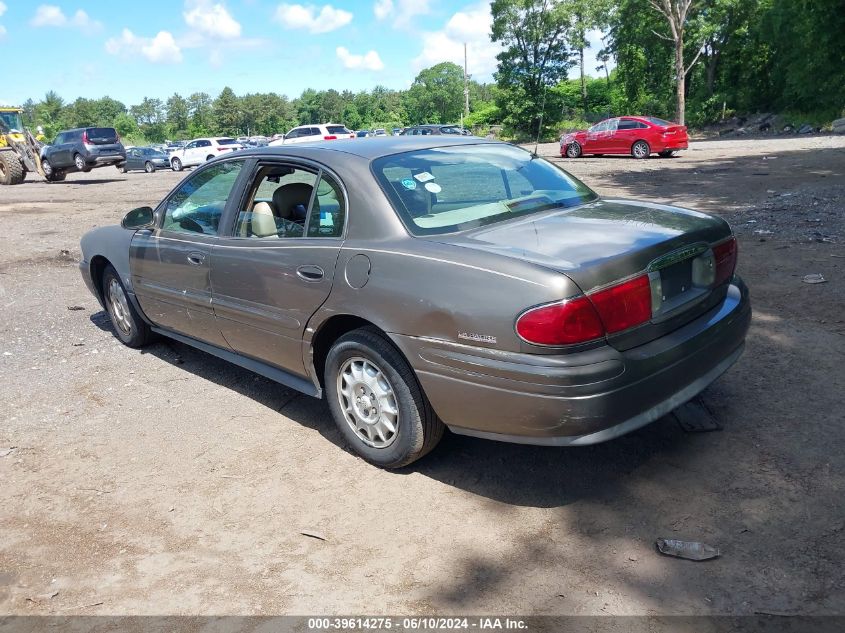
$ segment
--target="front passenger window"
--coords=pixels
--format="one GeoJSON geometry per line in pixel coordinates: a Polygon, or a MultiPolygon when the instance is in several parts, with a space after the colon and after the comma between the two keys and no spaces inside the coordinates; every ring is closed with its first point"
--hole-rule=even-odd
{"type": "Polygon", "coordinates": [[[162,226],[163,230],[170,231],[216,235],[226,203],[243,165],[243,161],[227,161],[199,171],[186,180],[167,202],[162,226]]]}

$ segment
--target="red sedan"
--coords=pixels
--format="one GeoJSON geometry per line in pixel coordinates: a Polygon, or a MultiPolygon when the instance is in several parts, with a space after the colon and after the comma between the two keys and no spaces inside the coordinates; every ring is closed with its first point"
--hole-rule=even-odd
{"type": "Polygon", "coordinates": [[[629,154],[638,159],[643,159],[655,152],[662,157],[671,157],[676,151],[688,149],[687,127],[653,117],[626,116],[604,120],[585,131],[576,131],[560,136],[560,153],[562,157],[577,158],[586,154],[629,154]]]}

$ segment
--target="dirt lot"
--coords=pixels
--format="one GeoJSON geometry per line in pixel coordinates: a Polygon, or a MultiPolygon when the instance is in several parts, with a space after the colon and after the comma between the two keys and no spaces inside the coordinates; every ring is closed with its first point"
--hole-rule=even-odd
{"type": "MultiPolygon", "coordinates": [[[[323,404],[178,343],[159,343],[140,353],[121,346],[110,333],[108,318],[87,292],[76,269],[79,237],[92,226],[117,222],[126,209],[158,201],[182,176],[169,172],[120,174],[110,167],[50,185],[33,180],[0,190],[0,413],[0,614],[268,614],[293,613],[748,614],[755,613],[844,614],[845,606],[845,137],[700,142],[676,159],[586,158],[562,163],[601,193],[670,201],[722,215],[734,224],[741,243],[739,268],[752,290],[755,314],[745,356],[703,395],[724,430],[715,433],[686,434],[671,417],[611,443],[588,448],[557,449],[515,446],[449,435],[427,459],[400,473],[376,470],[343,449],[323,404]],[[721,548],[721,558],[701,564],[656,554],[654,541],[661,536],[705,541],[721,548]],[[828,282],[811,286],[801,281],[809,273],[822,273],[828,282]],[[302,536],[303,529],[321,532],[326,541],[302,536]]],[[[556,146],[541,146],[541,154],[554,155],[556,146]]]]}

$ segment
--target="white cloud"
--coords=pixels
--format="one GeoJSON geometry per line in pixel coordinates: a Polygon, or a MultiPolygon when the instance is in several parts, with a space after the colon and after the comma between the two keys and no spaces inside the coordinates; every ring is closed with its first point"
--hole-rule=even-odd
{"type": "Polygon", "coordinates": [[[93,19],[83,10],[79,9],[69,18],[65,15],[61,8],[55,5],[39,5],[30,23],[33,27],[73,27],[78,28],[84,31],[99,30],[103,24],[93,19]]]}
{"type": "Polygon", "coordinates": [[[431,0],[396,0],[395,5],[393,0],[376,0],[373,7],[374,13],[378,20],[383,20],[391,16],[394,18],[393,22],[393,26],[397,28],[404,28],[412,25],[415,17],[429,14],[432,11],[429,5],[431,0]]]}
{"type": "Polygon", "coordinates": [[[353,14],[347,11],[336,9],[330,5],[325,5],[319,8],[310,5],[306,6],[297,4],[281,4],[277,8],[274,19],[288,29],[306,29],[313,34],[326,33],[342,27],[351,22],[353,14]]]}
{"type": "Polygon", "coordinates": [[[362,55],[351,54],[349,50],[344,47],[337,47],[336,52],[337,57],[347,69],[357,69],[378,71],[383,69],[384,65],[378,54],[374,49],[362,55]]]}
{"type": "Polygon", "coordinates": [[[491,42],[490,37],[492,18],[488,1],[465,8],[452,16],[442,30],[422,33],[423,50],[412,62],[413,69],[417,71],[441,62],[450,61],[463,66],[464,58],[464,43],[467,43],[467,59],[469,73],[479,80],[489,79],[497,66],[496,55],[502,50],[499,44],[491,42]]]}
{"type": "Polygon", "coordinates": [[[241,36],[241,24],[237,21],[233,17],[222,3],[214,3],[210,0],[186,0],[183,16],[185,21],[188,26],[205,35],[212,37],[218,37],[226,39],[234,39],[241,36]]]}
{"type": "Polygon", "coordinates": [[[0,1],[0,16],[1,16],[5,13],[7,9],[7,5],[4,2],[0,1]]]}
{"type": "Polygon", "coordinates": [[[378,20],[383,20],[391,14],[393,10],[393,0],[376,0],[373,7],[374,13],[378,20]]]}
{"type": "Polygon", "coordinates": [[[153,38],[137,36],[128,28],[124,28],[119,38],[110,38],[105,45],[106,51],[110,54],[127,56],[135,54],[140,54],[152,63],[178,63],[182,61],[182,53],[172,34],[167,31],[161,31],[153,38]]]}

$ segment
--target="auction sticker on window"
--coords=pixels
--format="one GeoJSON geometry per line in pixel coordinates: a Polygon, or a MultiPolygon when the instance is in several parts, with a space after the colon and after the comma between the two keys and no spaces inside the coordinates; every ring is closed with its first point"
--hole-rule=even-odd
{"type": "Polygon", "coordinates": [[[401,180],[401,183],[406,189],[411,190],[415,190],[416,188],[416,183],[413,179],[409,178],[408,178],[401,180]]]}
{"type": "Polygon", "coordinates": [[[432,193],[438,193],[442,191],[442,190],[441,186],[435,183],[431,182],[427,182],[424,186],[426,190],[432,193]]]}
{"type": "Polygon", "coordinates": [[[413,176],[420,182],[424,183],[434,179],[434,176],[428,172],[422,172],[413,176]]]}

